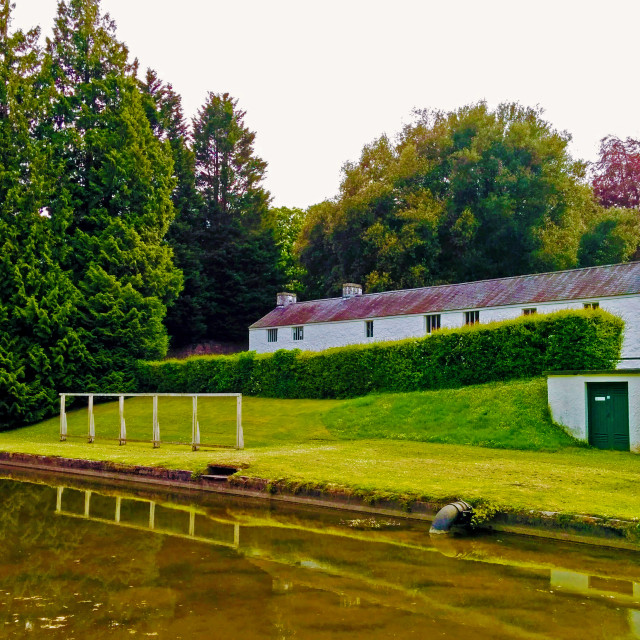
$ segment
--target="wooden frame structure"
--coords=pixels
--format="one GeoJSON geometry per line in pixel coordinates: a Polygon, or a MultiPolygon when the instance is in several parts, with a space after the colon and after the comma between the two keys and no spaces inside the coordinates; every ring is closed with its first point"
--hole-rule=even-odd
{"type": "Polygon", "coordinates": [[[238,393],[60,393],[60,441],[66,441],[69,436],[67,430],[66,397],[88,397],[88,443],[93,443],[96,439],[94,414],[93,409],[93,397],[119,397],[120,434],[118,440],[120,445],[126,444],[127,440],[124,412],[124,397],[151,397],[153,410],[152,425],[152,441],[154,449],[161,445],[158,415],[158,397],[192,397],[192,435],[191,442],[172,442],[172,444],[191,444],[193,452],[202,447],[226,447],[226,445],[212,444],[205,444],[200,442],[200,429],[197,417],[198,403],[198,397],[236,397],[236,443],[234,449],[244,449],[244,442],[242,422],[242,394],[238,393]]]}

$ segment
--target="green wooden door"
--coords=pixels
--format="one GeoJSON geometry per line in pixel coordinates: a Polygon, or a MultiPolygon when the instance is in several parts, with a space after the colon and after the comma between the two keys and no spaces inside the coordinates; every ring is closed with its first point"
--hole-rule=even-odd
{"type": "Polygon", "coordinates": [[[629,432],[628,383],[588,383],[588,403],[589,443],[601,449],[610,449],[627,451],[630,449],[629,432]]]}

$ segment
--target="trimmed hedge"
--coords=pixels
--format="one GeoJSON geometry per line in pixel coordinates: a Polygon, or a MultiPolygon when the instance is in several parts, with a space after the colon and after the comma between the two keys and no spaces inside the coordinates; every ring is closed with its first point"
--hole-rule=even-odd
{"type": "Polygon", "coordinates": [[[204,356],[158,362],[139,362],[137,372],[139,390],[149,392],[240,392],[244,394],[280,398],[341,398],[358,396],[373,392],[402,392],[439,388],[450,388],[493,381],[536,376],[547,370],[589,370],[615,368],[620,355],[624,323],[621,319],[602,310],[584,310],[527,316],[503,322],[439,331],[428,337],[329,349],[321,352],[305,352],[298,350],[279,350],[272,354],[243,353],[230,356],[204,356]]]}

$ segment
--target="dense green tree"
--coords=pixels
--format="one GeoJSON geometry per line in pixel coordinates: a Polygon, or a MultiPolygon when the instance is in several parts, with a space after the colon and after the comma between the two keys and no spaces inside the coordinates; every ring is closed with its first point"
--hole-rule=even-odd
{"type": "Polygon", "coordinates": [[[303,288],[302,279],[305,274],[305,270],[300,264],[295,251],[295,244],[303,227],[306,213],[301,208],[275,207],[269,209],[264,219],[264,225],[272,231],[279,256],[277,265],[284,280],[283,288],[290,292],[301,293],[303,288]]]}
{"type": "Polygon", "coordinates": [[[162,83],[153,71],[148,71],[142,86],[148,119],[157,138],[168,141],[173,153],[175,186],[172,198],[177,215],[169,230],[168,239],[175,252],[176,262],[184,274],[184,288],[174,305],[169,310],[166,322],[174,347],[206,340],[245,341],[247,336],[247,326],[273,306],[281,270],[290,263],[282,256],[286,249],[275,246],[274,236],[280,232],[281,246],[291,246],[276,220],[268,217],[269,194],[262,186],[267,164],[254,153],[255,134],[244,125],[245,112],[238,108],[237,101],[227,94],[209,93],[206,101],[194,120],[191,134],[184,120],[180,98],[169,84],[162,83]]]}
{"type": "Polygon", "coordinates": [[[491,112],[483,102],[446,114],[422,112],[416,126],[406,129],[404,137],[415,144],[418,152],[434,164],[434,169],[426,174],[425,186],[445,202],[445,216],[439,230],[442,247],[438,268],[445,279],[462,280],[504,276],[573,266],[545,249],[548,238],[565,230],[564,240],[570,244],[571,262],[575,264],[580,229],[576,229],[574,202],[578,197],[584,175],[584,164],[574,162],[567,151],[570,135],[555,130],[543,119],[541,110],[506,103],[491,112]]]}
{"type": "Polygon", "coordinates": [[[297,245],[300,260],[308,272],[304,277],[306,295],[321,296],[335,294],[343,281],[361,282],[370,291],[419,286],[432,282],[439,250],[437,232],[438,222],[442,215],[442,206],[427,189],[413,183],[412,177],[424,163],[411,144],[397,151],[384,136],[364,148],[359,163],[345,163],[339,199],[311,208],[297,245]]]}
{"type": "Polygon", "coordinates": [[[98,0],[72,0],[60,2],[52,36],[43,52],[38,44],[38,31],[10,33],[10,3],[0,0],[0,297],[0,428],[40,419],[55,409],[59,390],[125,390],[132,380],[129,368],[135,358],[161,357],[166,351],[167,335],[163,323],[166,307],[179,292],[181,276],[172,263],[172,252],[164,239],[173,216],[172,193],[174,182],[170,145],[153,137],[126,47],[117,41],[113,21],[101,14],[98,0]]]}
{"type": "Polygon", "coordinates": [[[172,151],[175,185],[172,196],[175,213],[175,217],[169,229],[167,239],[174,252],[176,266],[184,273],[184,287],[177,299],[168,310],[165,324],[174,345],[179,346],[197,341],[206,337],[208,312],[203,302],[207,288],[204,271],[205,263],[204,251],[205,247],[206,228],[201,196],[195,185],[195,155],[192,148],[189,128],[185,120],[180,96],[175,92],[171,84],[163,83],[154,71],[149,69],[141,85],[144,97],[145,111],[157,138],[168,143],[172,151]]]}
{"type": "Polygon", "coordinates": [[[323,206],[323,216],[310,214],[297,244],[300,258],[308,273],[305,282],[308,294],[332,294],[341,281],[360,281],[370,291],[496,277],[575,266],[579,240],[586,227],[580,206],[592,197],[584,183],[585,165],[573,162],[567,151],[569,135],[555,131],[542,117],[541,111],[505,103],[492,112],[483,101],[448,113],[418,110],[414,124],[406,126],[394,146],[385,136],[365,147],[358,163],[346,163],[339,195],[334,202],[323,206]]]}
{"type": "Polygon", "coordinates": [[[304,224],[301,229],[294,245],[294,252],[303,269],[301,277],[303,295],[308,299],[315,299],[340,293],[341,282],[347,281],[342,276],[341,265],[337,259],[332,241],[332,227],[334,219],[338,217],[339,205],[329,200],[310,206],[307,210],[304,224]]]}
{"type": "Polygon", "coordinates": [[[10,5],[8,0],[0,0],[0,351],[0,427],[9,427],[39,419],[56,409],[58,391],[67,389],[124,390],[129,383],[128,368],[134,358],[163,356],[168,340],[162,323],[166,304],[177,296],[181,276],[171,262],[171,252],[164,238],[173,215],[171,192],[173,188],[171,154],[168,146],[155,139],[149,126],[125,47],[116,40],[114,23],[101,14],[98,0],[73,0],[59,3],[53,35],[43,52],[38,45],[38,31],[10,33],[10,5]]]}
{"type": "Polygon", "coordinates": [[[207,222],[211,227],[223,224],[230,219],[241,221],[248,226],[259,225],[268,208],[269,194],[262,186],[267,166],[266,162],[257,156],[254,150],[255,134],[244,125],[245,112],[237,108],[238,101],[227,94],[210,93],[193,122],[194,149],[196,156],[196,183],[204,199],[207,222]]]}
{"type": "Polygon", "coordinates": [[[76,288],[57,263],[57,243],[46,207],[47,197],[53,181],[44,147],[32,134],[32,126],[38,119],[42,97],[38,92],[38,75],[42,58],[38,45],[38,30],[9,32],[11,8],[9,0],[0,0],[0,429],[40,419],[53,410],[58,402],[57,391],[61,386],[70,386],[84,375],[84,369],[92,357],[83,343],[86,336],[78,327],[77,305],[79,296],[76,288]]]}
{"type": "Polygon", "coordinates": [[[592,187],[596,200],[601,206],[597,214],[593,216],[588,230],[582,238],[579,253],[580,264],[585,266],[621,262],[640,257],[640,218],[637,213],[640,206],[640,141],[630,138],[623,140],[613,136],[607,136],[601,140],[598,161],[591,166],[592,187]]]}
{"type": "Polygon", "coordinates": [[[53,224],[64,239],[60,262],[69,272],[82,295],[79,314],[88,335],[87,345],[92,352],[100,355],[101,373],[95,385],[103,388],[113,379],[113,387],[123,383],[122,366],[133,357],[161,357],[167,350],[167,335],[162,323],[167,305],[174,300],[181,287],[181,273],[173,266],[171,249],[164,240],[174,213],[171,196],[174,185],[170,146],[155,139],[145,114],[143,100],[128,60],[128,50],[116,38],[115,25],[108,15],[101,15],[99,0],[69,0],[59,2],[52,38],[47,41],[43,78],[48,85],[47,109],[40,134],[50,147],[53,163],[58,172],[56,188],[50,200],[49,209],[53,224]]]}
{"type": "Polygon", "coordinates": [[[181,334],[174,334],[178,344],[201,339],[243,341],[247,339],[247,327],[272,307],[281,281],[278,265],[278,253],[272,229],[263,223],[268,211],[269,194],[262,185],[267,164],[254,153],[255,134],[244,125],[245,112],[237,108],[237,101],[226,94],[210,93],[193,123],[193,145],[196,162],[196,186],[202,198],[201,232],[192,241],[199,243],[204,287],[194,301],[207,329],[200,335],[193,333],[188,325],[183,326],[181,334]]]}
{"type": "Polygon", "coordinates": [[[640,221],[637,210],[622,208],[609,208],[595,218],[592,225],[581,238],[578,256],[580,266],[589,266],[611,264],[629,261],[631,259],[637,259],[637,248],[640,244],[640,221]]]}

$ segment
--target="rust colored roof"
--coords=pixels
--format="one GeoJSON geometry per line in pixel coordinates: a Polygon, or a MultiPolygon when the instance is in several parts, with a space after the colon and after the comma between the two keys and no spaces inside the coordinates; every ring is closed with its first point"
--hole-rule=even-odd
{"type": "Polygon", "coordinates": [[[640,293],[640,262],[628,263],[472,282],[368,294],[346,298],[341,297],[300,302],[283,307],[277,307],[249,328],[261,328],[417,314],[436,313],[447,311],[570,300],[589,299],[640,293]]]}

